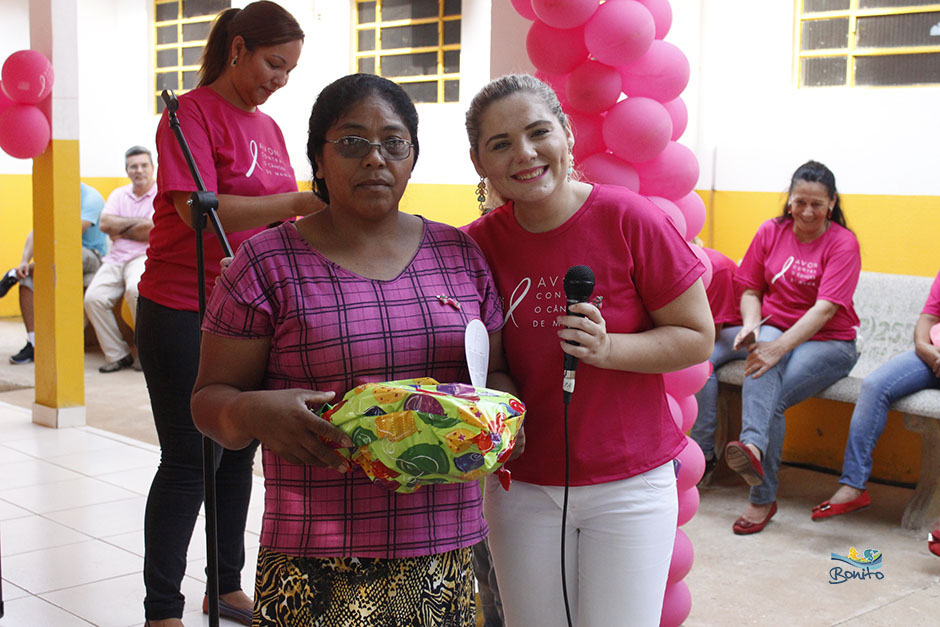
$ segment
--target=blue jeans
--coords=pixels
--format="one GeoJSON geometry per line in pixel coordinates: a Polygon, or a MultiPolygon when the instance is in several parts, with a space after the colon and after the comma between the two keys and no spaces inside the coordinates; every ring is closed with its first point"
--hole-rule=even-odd
{"type": "Polygon", "coordinates": [[[715,445],[714,438],[717,427],[717,408],[719,384],[715,371],[724,364],[736,359],[744,359],[747,355],[747,351],[743,349],[736,351],[732,349],[735,337],[743,326],[722,327],[717,336],[712,355],[709,360],[713,367],[712,373],[701,390],[695,395],[698,408],[698,415],[689,433],[690,437],[699,445],[708,460],[715,454],[715,445]]]}
{"type": "MultiPolygon", "coordinates": [[[[190,399],[198,368],[200,335],[198,313],[167,308],[140,296],[138,302],[135,335],[140,361],[148,387],[161,453],[161,459],[149,492],[145,513],[144,602],[146,619],[153,620],[182,617],[185,600],[179,589],[185,572],[187,550],[204,496],[202,434],[195,428],[190,411],[190,399]]],[[[244,536],[252,482],[252,465],[257,442],[239,451],[225,450],[217,446],[215,452],[219,593],[224,594],[242,589],[240,573],[245,561],[244,536]]]]}
{"type": "MultiPolygon", "coordinates": [[[[762,453],[762,463],[765,479],[763,484],[750,488],[750,503],[757,505],[770,504],[775,500],[778,486],[777,474],[781,463],[785,428],[785,410],[819,392],[848,374],[854,366],[858,358],[855,341],[806,341],[788,353],[775,365],[758,378],[745,377],[742,387],[742,429],[739,441],[756,445],[762,453]]],[[[784,333],[775,327],[765,325],[761,328],[760,341],[773,341],[784,333]]]]}
{"type": "Polygon", "coordinates": [[[864,490],[872,468],[872,453],[885,425],[890,405],[898,399],[923,389],[940,389],[940,380],[926,364],[912,350],[895,356],[864,379],[852,416],[840,483],[859,489],[864,490]]]}

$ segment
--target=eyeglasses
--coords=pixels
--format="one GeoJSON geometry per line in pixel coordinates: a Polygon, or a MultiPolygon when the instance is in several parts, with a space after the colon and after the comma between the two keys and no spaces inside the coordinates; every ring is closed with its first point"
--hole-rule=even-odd
{"type": "Polygon", "coordinates": [[[326,140],[326,142],[336,145],[338,153],[344,158],[359,159],[363,158],[371,151],[372,147],[377,147],[384,159],[397,161],[406,159],[409,155],[413,146],[412,142],[399,138],[390,138],[377,142],[371,142],[364,138],[356,136],[345,136],[335,140],[326,140]]]}

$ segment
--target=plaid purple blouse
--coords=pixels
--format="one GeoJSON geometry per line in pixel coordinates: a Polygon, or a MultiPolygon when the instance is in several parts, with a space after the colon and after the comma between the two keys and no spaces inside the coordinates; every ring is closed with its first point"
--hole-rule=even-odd
{"type": "MultiPolygon", "coordinates": [[[[415,256],[397,278],[386,281],[366,279],[335,264],[310,247],[290,222],[258,234],[243,244],[212,293],[202,330],[228,338],[272,338],[264,389],[299,388],[334,391],[338,400],[352,387],[365,383],[429,376],[441,382],[469,382],[464,350],[464,331],[468,321],[479,317],[492,333],[501,327],[502,315],[495,287],[482,253],[467,235],[451,227],[424,220],[424,235],[415,256]]],[[[439,553],[472,545],[486,537],[479,483],[426,486],[409,495],[393,493],[371,483],[360,470],[345,474],[312,466],[290,464],[264,447],[265,503],[261,542],[266,548],[295,556],[400,558],[439,553]]]]}

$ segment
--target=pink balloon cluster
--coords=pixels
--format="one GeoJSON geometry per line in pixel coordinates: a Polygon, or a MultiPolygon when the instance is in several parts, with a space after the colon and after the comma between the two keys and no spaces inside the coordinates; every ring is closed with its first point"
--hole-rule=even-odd
{"type": "MultiPolygon", "coordinates": [[[[664,212],[706,268],[703,281],[707,288],[712,276],[711,264],[703,249],[692,242],[705,224],[705,203],[694,190],[700,172],[694,152],[677,142],[687,127],[688,112],[680,96],[690,77],[689,61],[677,47],[663,40],[672,25],[672,8],[667,0],[528,0],[510,0],[521,17],[533,21],[526,36],[526,49],[539,77],[553,88],[570,120],[575,139],[574,156],[578,168],[590,181],[624,186],[647,197],[664,212]]],[[[660,624],[681,625],[691,610],[691,594],[682,580],[692,567],[693,546],[683,531],[678,528],[660,624]]],[[[679,428],[687,433],[698,414],[694,394],[702,388],[712,368],[708,361],[664,376],[669,409],[679,428]]],[[[705,461],[700,447],[687,435],[686,446],[677,458],[680,464],[677,480],[680,526],[691,520],[700,501],[697,485],[704,473],[705,461]]]]}
{"type": "Polygon", "coordinates": [[[33,50],[22,50],[13,53],[4,61],[0,75],[0,148],[15,158],[29,159],[42,154],[51,139],[51,129],[49,121],[36,105],[50,95],[53,82],[53,67],[43,54],[33,50]]]}
{"type": "Polygon", "coordinates": [[[697,159],[689,149],[677,143],[686,127],[689,115],[680,95],[689,81],[690,67],[685,55],[674,45],[663,40],[672,25],[672,8],[667,0],[525,0],[511,0],[519,15],[533,22],[526,36],[526,50],[537,70],[536,75],[553,87],[571,120],[575,138],[574,155],[581,171],[590,181],[622,185],[644,195],[671,201],[684,215],[684,221],[676,225],[687,241],[695,237],[704,225],[704,204],[693,190],[699,174],[697,159]]]}

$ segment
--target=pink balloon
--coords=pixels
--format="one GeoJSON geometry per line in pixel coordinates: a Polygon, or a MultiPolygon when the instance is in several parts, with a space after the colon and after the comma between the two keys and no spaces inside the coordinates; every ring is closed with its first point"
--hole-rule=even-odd
{"type": "Polygon", "coordinates": [[[552,74],[540,71],[535,71],[534,76],[552,88],[563,110],[566,111],[570,108],[565,92],[565,88],[568,76],[567,74],[552,74]]]}
{"type": "Polygon", "coordinates": [[[603,139],[602,131],[603,117],[599,115],[584,115],[573,111],[567,115],[575,140],[573,151],[576,164],[582,162],[592,155],[606,151],[606,146],[603,139]]]}
{"type": "Polygon", "coordinates": [[[5,92],[10,99],[22,104],[37,104],[51,93],[54,75],[51,63],[42,53],[34,50],[20,50],[12,54],[4,61],[0,75],[5,92]]]}
{"type": "Polygon", "coordinates": [[[695,191],[691,191],[690,193],[676,200],[675,203],[686,218],[686,222],[688,226],[687,233],[687,239],[691,239],[698,235],[704,225],[706,217],[706,209],[704,201],[695,191]]]}
{"type": "Polygon", "coordinates": [[[693,426],[698,414],[698,405],[696,397],[693,394],[676,399],[681,411],[682,419],[681,429],[683,433],[687,433],[693,426]]]}
{"type": "Polygon", "coordinates": [[[581,163],[580,170],[590,182],[619,185],[636,192],[640,184],[635,168],[630,164],[609,153],[604,152],[591,155],[581,163]]]}
{"type": "Polygon", "coordinates": [[[619,66],[640,58],[646,53],[654,39],[656,27],[652,16],[644,6],[631,0],[608,2],[600,6],[585,26],[584,37],[587,48],[593,57],[604,63],[615,66],[619,66]]]}
{"type": "Polygon", "coordinates": [[[681,407],[677,400],[667,393],[666,394],[667,405],[670,414],[677,426],[681,429],[683,419],[681,411],[681,407]]]}
{"type": "Polygon", "coordinates": [[[7,96],[4,90],[2,81],[0,81],[0,112],[1,112],[13,105],[15,102],[7,96]]]}
{"type": "Polygon", "coordinates": [[[692,251],[699,259],[705,267],[705,272],[702,276],[703,285],[707,289],[711,282],[713,275],[713,268],[710,259],[705,251],[699,246],[693,243],[689,242],[689,245],[692,251]]]}
{"type": "Polygon", "coordinates": [[[671,26],[673,17],[671,6],[668,0],[637,0],[649,10],[656,25],[655,39],[662,39],[666,36],[671,26]]]}
{"type": "Polygon", "coordinates": [[[526,48],[530,59],[537,69],[548,73],[565,74],[570,72],[587,59],[588,52],[584,42],[583,29],[579,28],[562,30],[551,27],[539,21],[535,21],[529,29],[526,38],[526,48]]]}
{"type": "Polygon", "coordinates": [[[680,627],[690,614],[692,602],[691,593],[685,581],[678,581],[674,583],[667,585],[664,596],[663,607],[663,611],[661,617],[660,627],[680,627]]]}
{"type": "Polygon", "coordinates": [[[670,139],[676,142],[686,129],[688,121],[688,109],[680,97],[663,103],[663,104],[670,116],[673,127],[672,135],[670,139]]]}
{"type": "Polygon", "coordinates": [[[680,234],[686,240],[686,220],[680,209],[671,201],[667,199],[655,196],[650,196],[649,200],[666,213],[680,234]]]}
{"type": "Polygon", "coordinates": [[[531,0],[531,5],[536,16],[551,27],[563,29],[575,28],[584,24],[598,9],[598,0],[531,0]]]}
{"type": "Polygon", "coordinates": [[[702,478],[705,468],[705,460],[703,452],[697,443],[688,436],[686,436],[686,447],[681,451],[677,457],[681,463],[677,479],[677,489],[681,492],[696,486],[702,478]]]}
{"type": "Polygon", "coordinates": [[[673,395],[677,399],[686,396],[693,395],[701,389],[710,374],[711,363],[707,361],[676,371],[663,374],[666,393],[673,395]]]}
{"type": "Polygon", "coordinates": [[[533,9],[531,0],[511,0],[511,3],[518,14],[528,20],[533,21],[537,19],[537,17],[533,9]]]}
{"type": "Polygon", "coordinates": [[[672,124],[668,112],[660,103],[648,98],[628,98],[615,104],[605,117],[603,128],[604,140],[609,149],[617,156],[632,163],[639,163],[651,160],[662,152],[669,142],[672,131],[672,124]]]}
{"type": "Polygon", "coordinates": [[[684,196],[693,190],[699,175],[698,163],[694,153],[686,147],[675,142],[669,142],[663,151],[656,157],[648,161],[635,164],[635,168],[640,176],[641,184],[641,194],[648,196],[660,196],[674,201],[684,196]]]}
{"type": "Polygon", "coordinates": [[[557,94],[564,94],[568,77],[568,74],[556,74],[537,70],[534,74],[534,76],[551,87],[557,94]]]}
{"type": "Polygon", "coordinates": [[[690,571],[694,560],[694,551],[692,543],[683,530],[677,528],[676,535],[671,562],[667,579],[667,584],[673,584],[685,578],[690,571]]]}
{"type": "Polygon", "coordinates": [[[41,154],[46,148],[51,138],[51,131],[49,122],[43,113],[34,105],[20,104],[13,104],[0,114],[0,147],[12,157],[23,159],[33,158],[41,154]]]}
{"type": "Polygon", "coordinates": [[[622,81],[619,71],[614,67],[592,60],[588,60],[574,69],[568,77],[566,87],[567,100],[573,108],[583,113],[590,114],[600,113],[614,106],[621,93],[621,85],[622,81]]]}
{"type": "Polygon", "coordinates": [[[681,50],[672,44],[661,40],[654,40],[644,55],[620,67],[623,79],[623,90],[630,97],[642,96],[665,102],[679,97],[688,82],[690,74],[689,62],[681,50]]]}
{"type": "Polygon", "coordinates": [[[677,526],[682,526],[692,519],[697,511],[700,501],[700,495],[697,487],[693,487],[678,493],[678,511],[677,526]]]}

